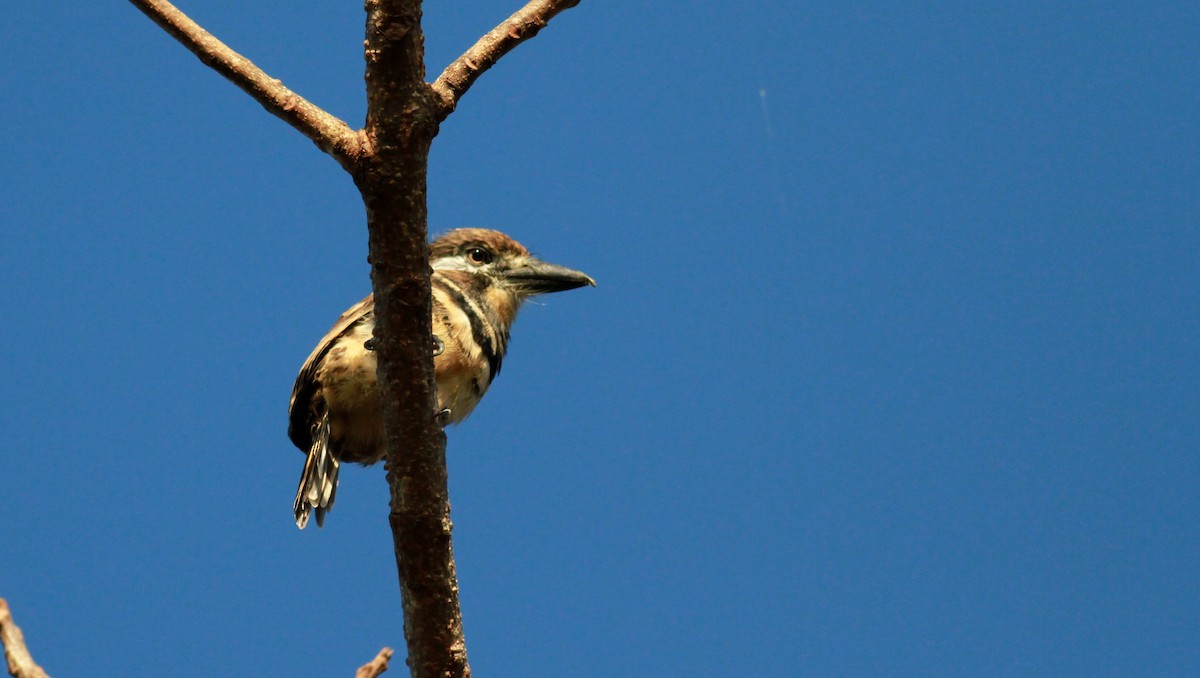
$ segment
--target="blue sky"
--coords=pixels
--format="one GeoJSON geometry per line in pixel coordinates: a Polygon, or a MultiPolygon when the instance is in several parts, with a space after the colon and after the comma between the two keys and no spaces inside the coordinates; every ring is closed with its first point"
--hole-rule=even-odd
{"type": "MultiPolygon", "coordinates": [[[[486,226],[504,229],[545,258],[589,272],[600,287],[551,296],[521,312],[503,374],[473,417],[449,433],[454,532],[470,660],[478,675],[567,676],[1183,676],[1200,672],[1200,348],[1200,61],[1200,12],[1194,3],[659,3],[586,0],[478,81],[436,139],[431,164],[430,227],[486,226]]],[[[290,505],[303,459],[286,438],[286,404],[297,368],[339,313],[369,290],[363,207],[351,182],[332,160],[210,71],[125,2],[12,3],[0,24],[0,119],[8,133],[0,162],[0,341],[4,347],[0,585],[40,662],[55,676],[347,675],[384,645],[403,645],[382,467],[348,469],[326,529],[295,530],[290,505]]],[[[364,119],[361,3],[185,1],[181,8],[287,85],[356,126],[364,119]]],[[[512,2],[427,3],[430,77],[517,5],[512,2]]]]}

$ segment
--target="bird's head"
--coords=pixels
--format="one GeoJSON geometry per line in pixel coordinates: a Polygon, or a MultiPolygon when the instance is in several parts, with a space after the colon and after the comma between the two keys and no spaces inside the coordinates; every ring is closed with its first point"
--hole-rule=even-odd
{"type": "Polygon", "coordinates": [[[517,303],[532,295],[563,291],[596,284],[594,280],[582,272],[542,261],[534,256],[518,242],[501,232],[487,229],[463,228],[447,232],[432,242],[430,252],[431,266],[434,270],[443,272],[460,271],[475,276],[480,276],[493,288],[511,295],[517,303]]]}

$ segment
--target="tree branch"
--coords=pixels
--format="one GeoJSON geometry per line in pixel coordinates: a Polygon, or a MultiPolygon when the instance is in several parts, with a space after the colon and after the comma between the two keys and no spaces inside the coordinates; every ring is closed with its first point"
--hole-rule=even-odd
{"type": "Polygon", "coordinates": [[[482,37],[467,51],[447,67],[432,85],[437,98],[437,120],[442,121],[454,111],[459,100],[481,74],[496,64],[499,59],[523,42],[535,36],[556,15],[579,4],[580,0],[533,0],[482,37]]]}
{"type": "Polygon", "coordinates": [[[49,678],[42,668],[36,664],[26,646],[21,629],[15,624],[7,603],[4,599],[0,597],[0,644],[4,645],[9,675],[15,678],[49,678]]]}
{"type": "MultiPolygon", "coordinates": [[[[414,678],[469,678],[452,547],[444,433],[436,421],[427,222],[427,173],[429,148],[440,124],[479,75],[520,43],[534,36],[551,18],[581,0],[534,0],[478,41],[431,85],[425,82],[421,0],[366,0],[366,78],[368,105],[366,128],[358,132],[293,92],[212,36],[165,0],[129,0],[205,63],[241,88],[273,114],[283,119],[335,158],[351,174],[362,195],[367,215],[372,284],[375,300],[378,379],[388,453],[386,465],[390,494],[390,520],[399,575],[410,671],[414,678]]],[[[385,647],[375,661],[359,669],[359,678],[383,672],[391,651],[385,647]]]]}
{"type": "Polygon", "coordinates": [[[384,647],[379,652],[375,658],[370,662],[358,668],[356,672],[355,678],[376,678],[380,675],[388,670],[388,664],[394,653],[392,649],[388,647],[384,647]]]}
{"type": "Polygon", "coordinates": [[[438,128],[432,89],[425,83],[421,0],[367,0],[366,69],[368,108],[365,132],[367,153],[354,177],[366,203],[372,283],[375,295],[378,374],[388,452],[386,465],[391,496],[389,515],[399,573],[409,665],[413,678],[469,676],[452,549],[444,434],[435,420],[436,402],[433,366],[432,313],[428,251],[426,186],[429,148],[438,128]]]}
{"type": "Polygon", "coordinates": [[[132,4],[198,57],[205,64],[232,82],[258,102],[269,112],[283,120],[309,138],[324,152],[332,156],[349,171],[361,154],[361,140],[358,134],[344,122],[289,89],[202,28],[185,14],[166,0],[130,0],[132,4]]]}

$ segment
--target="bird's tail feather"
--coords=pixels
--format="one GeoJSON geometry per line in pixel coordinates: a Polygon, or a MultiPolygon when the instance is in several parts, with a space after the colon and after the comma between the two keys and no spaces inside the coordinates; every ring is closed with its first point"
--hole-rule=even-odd
{"type": "Polygon", "coordinates": [[[294,512],[297,525],[301,530],[306,526],[311,511],[315,510],[317,525],[322,528],[325,514],[333,505],[336,495],[340,462],[329,448],[330,428],[328,414],[322,418],[314,433],[312,445],[306,460],[294,504],[294,512]]]}

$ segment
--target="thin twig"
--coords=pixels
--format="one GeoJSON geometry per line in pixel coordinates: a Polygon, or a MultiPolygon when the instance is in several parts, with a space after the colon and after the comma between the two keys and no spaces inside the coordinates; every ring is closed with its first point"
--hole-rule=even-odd
{"type": "Polygon", "coordinates": [[[454,111],[459,100],[481,74],[496,64],[499,59],[523,42],[535,36],[558,13],[578,5],[581,0],[533,0],[482,37],[467,51],[447,67],[432,85],[438,104],[438,121],[443,120],[454,111]]]}
{"type": "Polygon", "coordinates": [[[292,91],[215,37],[166,0],[130,0],[132,4],[198,57],[205,64],[229,80],[256,100],[269,112],[283,120],[314,142],[321,150],[330,155],[349,170],[357,160],[361,145],[360,136],[344,122],[292,91]]]}
{"type": "Polygon", "coordinates": [[[7,603],[4,599],[0,597],[0,643],[4,646],[9,675],[15,678],[50,678],[45,672],[33,659],[25,643],[22,631],[14,621],[7,603]]]}
{"type": "Polygon", "coordinates": [[[388,670],[388,664],[394,653],[392,649],[384,646],[373,660],[358,668],[356,672],[355,678],[376,678],[380,675],[388,670]]]}

